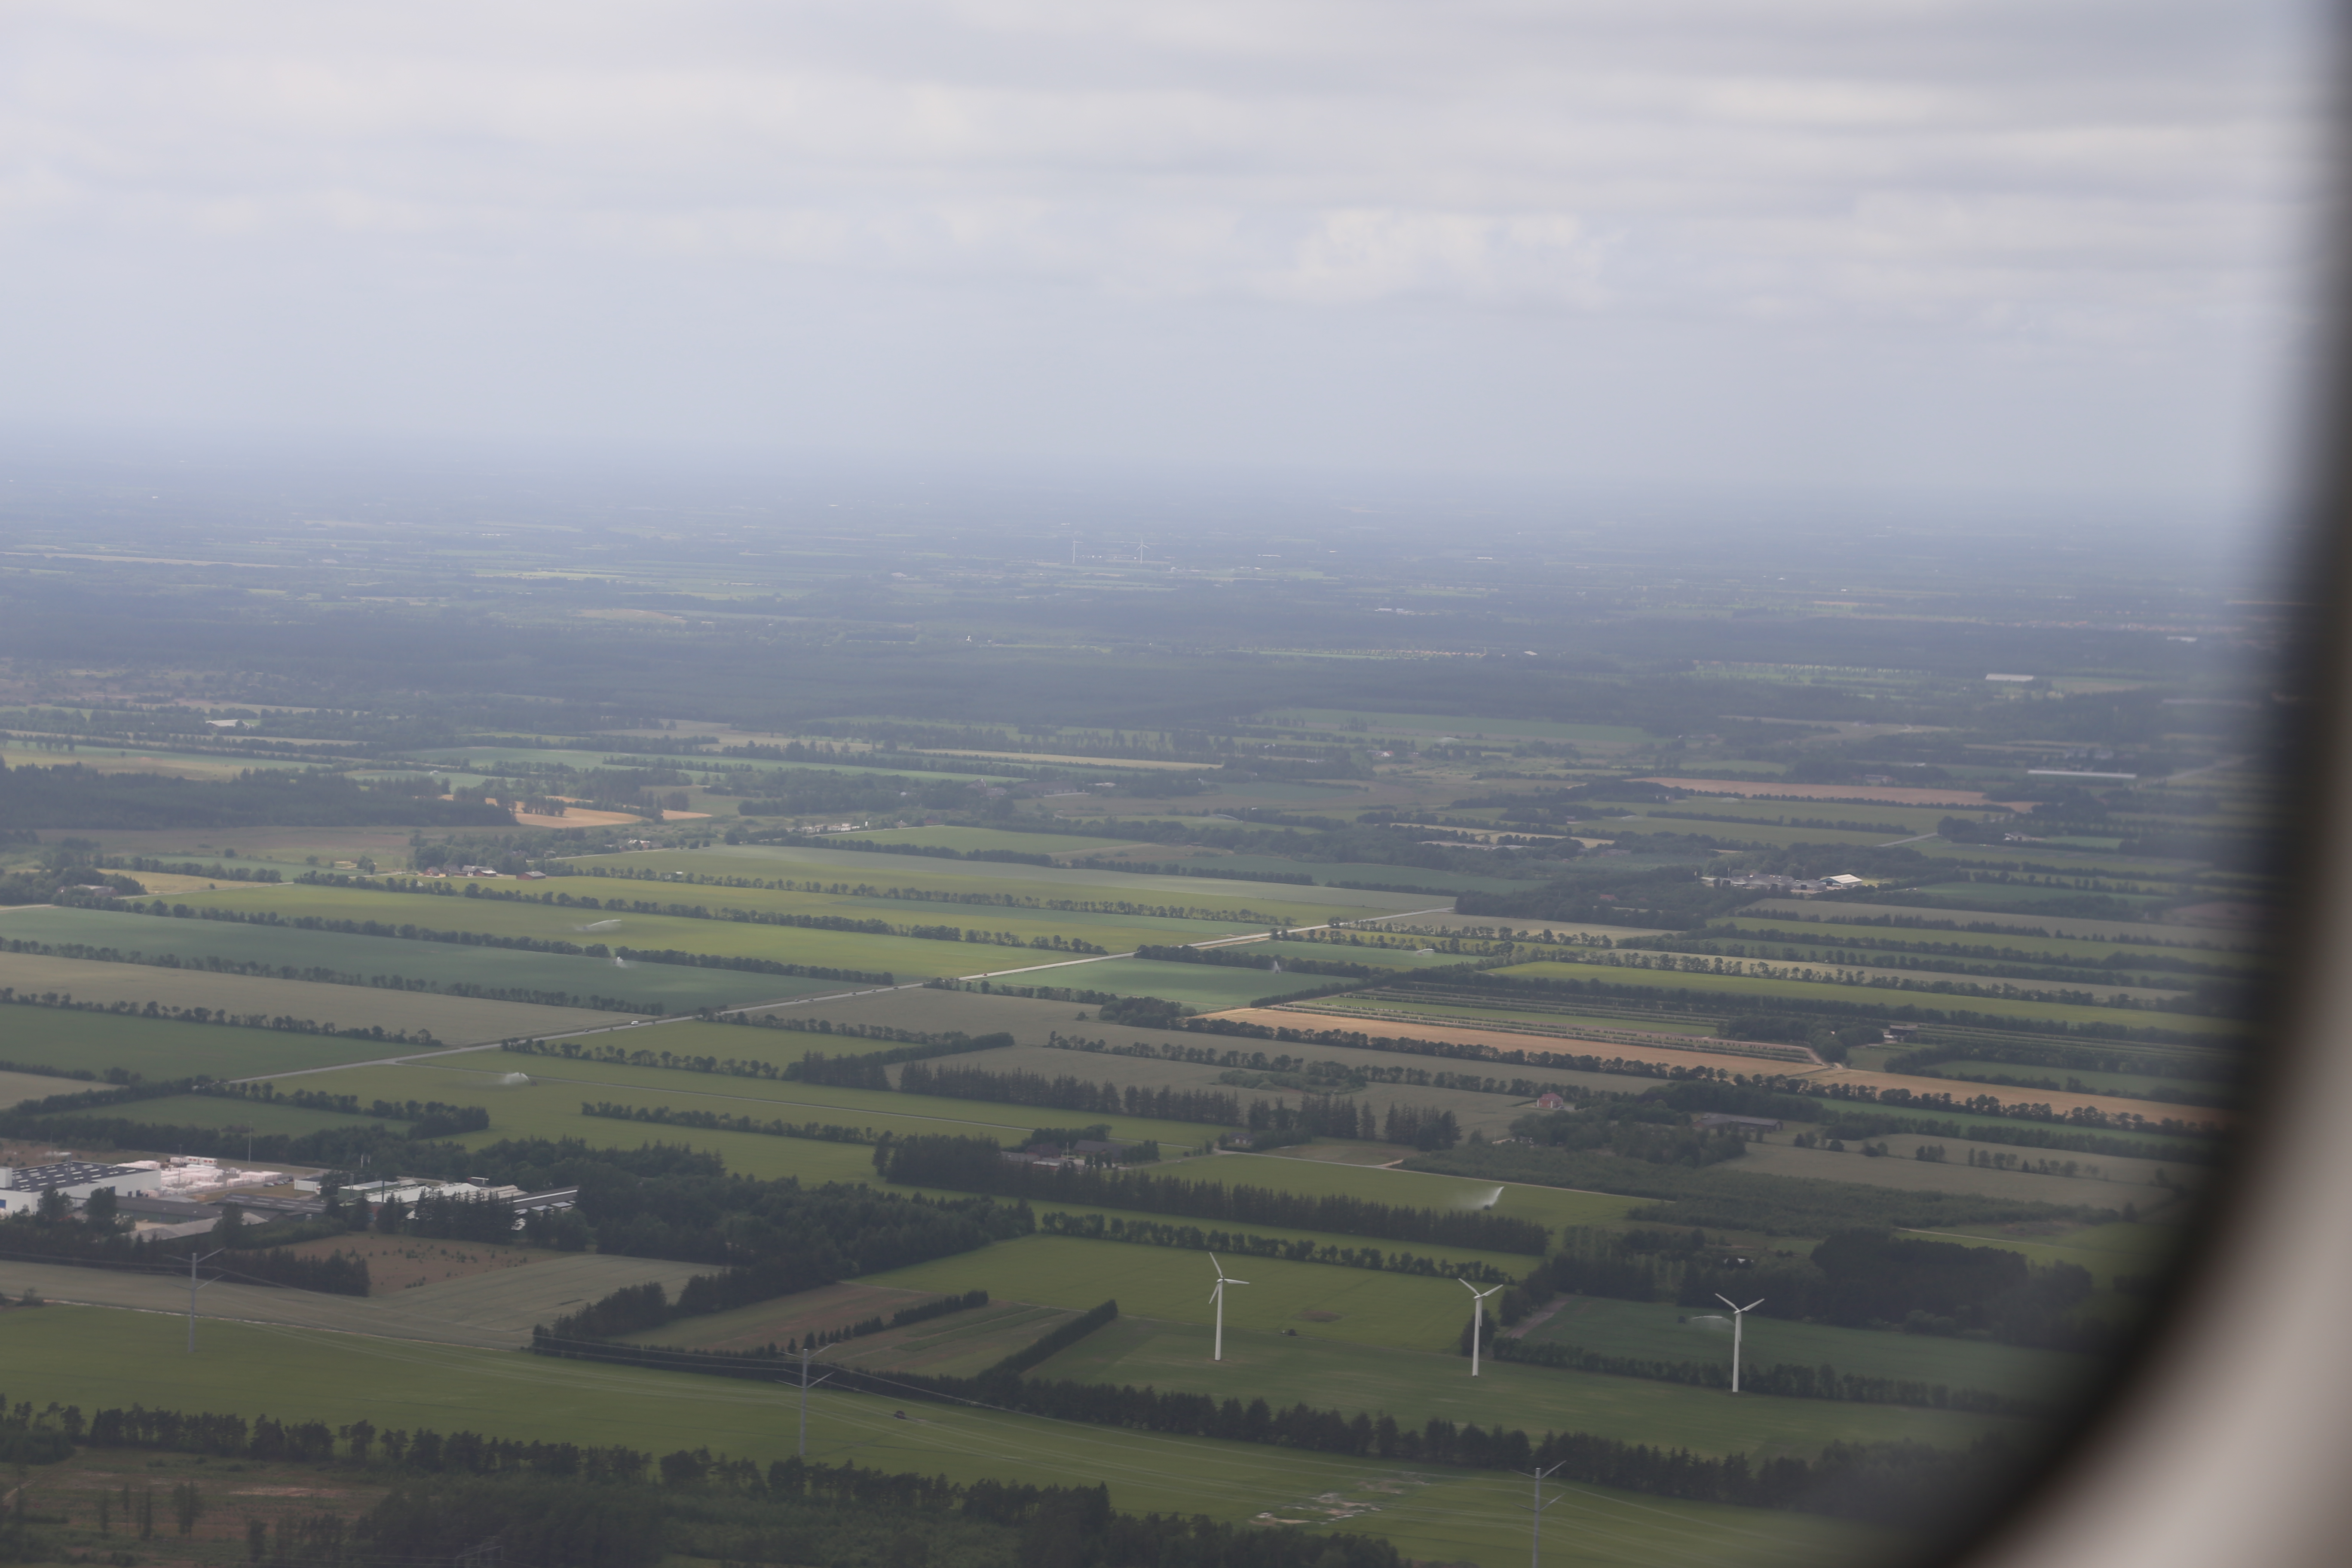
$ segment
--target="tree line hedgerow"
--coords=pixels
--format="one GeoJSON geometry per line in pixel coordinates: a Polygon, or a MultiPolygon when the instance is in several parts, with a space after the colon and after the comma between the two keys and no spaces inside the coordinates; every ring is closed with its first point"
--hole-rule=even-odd
{"type": "Polygon", "coordinates": [[[1231,1126],[1240,1125],[1244,1115],[1238,1097],[1225,1092],[1091,1082],[1064,1074],[1051,1078],[1024,1070],[998,1072],[978,1068],[954,1067],[938,1068],[918,1060],[902,1068],[898,1091],[1100,1114],[1115,1114],[1231,1126]]]}

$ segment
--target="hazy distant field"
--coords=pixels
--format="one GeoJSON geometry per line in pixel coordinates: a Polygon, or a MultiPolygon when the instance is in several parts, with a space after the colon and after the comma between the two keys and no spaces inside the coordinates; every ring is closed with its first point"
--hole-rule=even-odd
{"type": "MultiPolygon", "coordinates": [[[[2272,945],[2265,933],[2152,921],[2110,921],[2042,914],[2031,911],[1933,910],[1899,903],[1861,903],[1768,899],[1745,906],[1739,918],[1781,923],[1891,919],[1946,922],[1963,927],[1977,925],[2044,931],[2054,937],[2104,941],[2127,937],[2166,946],[2263,952],[2272,945]]],[[[1998,940],[1998,932],[1976,932],[1898,925],[1872,927],[1895,938],[1924,941],[1998,940]]]]}
{"type": "MultiPolygon", "coordinates": [[[[53,991],[93,1003],[159,1003],[239,1016],[289,1016],[349,1027],[381,1026],[388,1032],[424,1029],[446,1045],[613,1026],[631,1016],[604,1011],[485,1000],[358,985],[331,984],[134,964],[0,952],[0,985],[36,994],[53,991]]],[[[293,1036],[337,1051],[354,1041],[329,1044],[319,1037],[293,1036]]],[[[373,1055],[393,1054],[406,1047],[376,1041],[373,1055]]]]}
{"type": "MultiPolygon", "coordinates": [[[[398,977],[442,987],[469,986],[588,997],[610,996],[667,1009],[737,1005],[841,988],[838,983],[730,970],[635,962],[624,966],[604,959],[415,940],[290,929],[215,920],[176,919],[111,910],[55,908],[13,911],[0,925],[6,935],[58,945],[71,943],[142,955],[150,963],[167,956],[201,965],[205,959],[322,970],[340,977],[398,977]]],[[[263,906],[289,916],[317,912],[304,898],[320,890],[300,888],[257,895],[204,894],[192,897],[247,910],[263,906]]],[[[374,913],[379,921],[403,921],[432,928],[431,909],[374,913]]]]}
{"type": "MultiPolygon", "coordinates": [[[[951,977],[1049,964],[1075,956],[1069,950],[1029,945],[1059,936],[1119,953],[1142,943],[1180,944],[1263,929],[1265,922],[1184,919],[915,901],[803,892],[642,883],[611,879],[568,879],[570,896],[598,899],[604,909],[349,888],[299,888],[267,895],[228,891],[187,896],[190,904],[390,923],[565,942],[765,959],[814,966],[896,974],[905,978],[951,977]],[[881,921],[895,927],[943,926],[1015,938],[1016,943],[923,939],[612,909],[614,900],[881,921]]],[[[708,983],[713,999],[728,1003],[758,998],[735,994],[755,978],[726,971],[693,971],[730,978],[708,983]]],[[[530,954],[550,965],[594,966],[603,961],[530,954]]],[[[771,995],[793,995],[796,984],[766,975],[771,995]]],[[[460,953],[506,952],[418,942],[413,945],[460,953]]],[[[838,984],[797,986],[810,992],[838,984]]],[[[346,942],[394,939],[336,938],[346,942]]]]}
{"type": "MultiPolygon", "coordinates": [[[[1874,1010],[1912,1006],[2071,1025],[2095,1023],[2216,1037],[2242,1035],[2248,1026],[2242,1021],[2175,1012],[2132,1009],[1842,984],[1832,980],[1789,980],[1538,961],[1494,971],[1500,976],[1659,987],[1740,997],[1809,997],[1855,1002],[1874,1010]]],[[[2063,987],[2036,984],[2038,989],[2079,989],[2107,995],[2124,988],[2104,986],[2063,987]]],[[[1979,977],[1953,977],[1971,984],[1994,987],[2004,982],[1979,977]]],[[[1815,963],[1811,967],[1823,972],[1846,966],[1815,963]]]]}
{"type": "MultiPolygon", "coordinates": [[[[2023,962],[2097,964],[2114,956],[2127,965],[2151,959],[2182,959],[2239,971],[2264,966],[2266,954],[2213,949],[2193,952],[2147,942],[2032,935],[2012,931],[1924,931],[1915,927],[1862,926],[1767,917],[1740,917],[1709,923],[1706,935],[1771,931],[1787,932],[1800,952],[1809,944],[1843,944],[1861,952],[1888,943],[1921,948],[1930,944],[1964,950],[1958,954],[1940,953],[1923,956],[1967,959],[1975,953],[2020,955],[2023,962]]],[[[2158,939],[2177,934],[2179,929],[2150,925],[2138,930],[2158,939]]],[[[1755,945],[1763,952],[1774,951],[1780,944],[1769,939],[1755,945]]]]}
{"type": "Polygon", "coordinates": [[[1430,900],[1417,895],[1185,877],[1170,877],[993,862],[961,862],[853,851],[744,845],[697,850],[629,853],[572,861],[576,867],[594,864],[727,876],[834,881],[954,890],[1014,891],[1032,897],[1127,900],[1144,904],[1257,910],[1286,924],[1303,926],[1334,919],[1356,919],[1422,908],[1430,900]]]}

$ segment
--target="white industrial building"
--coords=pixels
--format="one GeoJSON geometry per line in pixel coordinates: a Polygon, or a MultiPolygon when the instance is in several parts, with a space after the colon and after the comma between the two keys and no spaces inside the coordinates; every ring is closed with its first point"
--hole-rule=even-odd
{"type": "Polygon", "coordinates": [[[100,1187],[112,1187],[120,1196],[134,1194],[159,1194],[163,1190],[161,1167],[153,1161],[118,1165],[65,1162],[45,1165],[0,1169],[0,1215],[13,1215],[35,1211],[46,1192],[58,1191],[78,1206],[100,1187]]]}

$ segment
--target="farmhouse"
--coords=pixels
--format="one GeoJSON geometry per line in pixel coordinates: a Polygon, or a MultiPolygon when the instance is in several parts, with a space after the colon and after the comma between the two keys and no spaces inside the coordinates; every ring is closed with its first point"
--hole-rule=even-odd
{"type": "Polygon", "coordinates": [[[1535,1103],[1541,1110],[1558,1110],[1564,1109],[1567,1103],[1564,1098],[1555,1091],[1547,1091],[1538,1097],[1535,1103]]]}

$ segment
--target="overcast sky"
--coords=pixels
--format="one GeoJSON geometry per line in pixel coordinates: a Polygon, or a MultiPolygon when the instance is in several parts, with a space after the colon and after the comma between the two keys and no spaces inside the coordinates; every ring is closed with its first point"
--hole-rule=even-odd
{"type": "Polygon", "coordinates": [[[2008,490],[2230,518],[2258,503],[2292,404],[2312,145],[2312,12],[2282,0],[868,0],[840,4],[398,3],[10,3],[0,15],[0,248],[11,304],[0,430],[541,441],[934,460],[969,458],[1517,475],[1568,489],[2008,490]]]}

